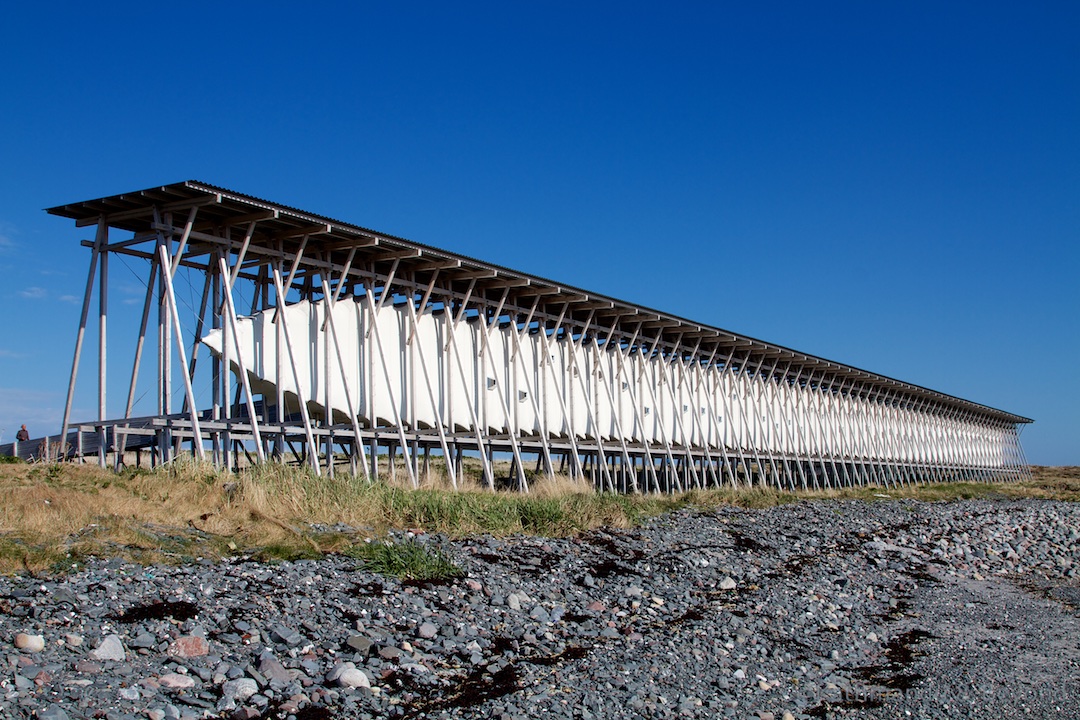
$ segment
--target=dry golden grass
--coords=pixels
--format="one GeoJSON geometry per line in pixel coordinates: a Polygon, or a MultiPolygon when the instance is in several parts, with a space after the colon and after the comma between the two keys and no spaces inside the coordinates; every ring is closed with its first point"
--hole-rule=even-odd
{"type": "Polygon", "coordinates": [[[1063,467],[1043,466],[1032,466],[1033,480],[1020,484],[1031,493],[1027,496],[1074,501],[1080,501],[1080,467],[1074,466],[1063,467]]]}
{"type": "Polygon", "coordinates": [[[828,492],[790,493],[760,487],[689,492],[679,496],[620,496],[596,493],[564,477],[534,480],[529,496],[507,491],[490,492],[480,487],[477,468],[469,468],[457,491],[451,491],[444,472],[434,463],[415,491],[399,467],[396,483],[371,484],[341,473],[333,479],[273,463],[247,469],[236,475],[221,474],[210,466],[181,461],[157,470],[114,473],[90,465],[0,464],[0,572],[61,570],[91,555],[123,556],[142,562],[179,562],[197,558],[244,554],[263,559],[308,556],[348,549],[359,540],[355,533],[314,532],[312,525],[332,526],[342,522],[365,536],[379,536],[390,528],[420,529],[454,535],[530,533],[553,536],[573,534],[597,527],[629,527],[644,517],[686,506],[708,508],[726,504],[753,508],[818,498],[953,500],[972,497],[1080,499],[1080,468],[1034,468],[1034,479],[1026,483],[929,485],[886,489],[871,487],[828,492]]]}
{"type": "Polygon", "coordinates": [[[950,483],[924,483],[899,487],[889,487],[869,486],[799,493],[798,497],[806,499],[824,498],[873,500],[894,499],[912,499],[930,502],[980,498],[993,499],[1043,499],[1069,501],[1080,501],[1080,467],[1054,467],[1032,466],[1032,480],[1019,482],[997,483],[958,482],[950,483]]]}
{"type": "Polygon", "coordinates": [[[61,568],[89,555],[118,555],[146,562],[165,562],[240,553],[266,558],[310,555],[347,548],[356,538],[342,533],[312,532],[313,523],[328,526],[342,523],[374,537],[393,527],[426,529],[456,535],[523,532],[556,535],[572,533],[601,525],[628,526],[636,515],[638,506],[622,498],[592,494],[565,479],[537,483],[531,496],[482,490],[474,479],[462,480],[457,491],[448,491],[446,478],[432,474],[414,491],[400,471],[396,483],[373,484],[342,474],[333,479],[282,465],[271,464],[250,468],[236,475],[221,474],[209,466],[181,461],[152,472],[139,471],[117,474],[88,465],[0,464],[0,487],[7,497],[0,509],[0,572],[61,568]]]}

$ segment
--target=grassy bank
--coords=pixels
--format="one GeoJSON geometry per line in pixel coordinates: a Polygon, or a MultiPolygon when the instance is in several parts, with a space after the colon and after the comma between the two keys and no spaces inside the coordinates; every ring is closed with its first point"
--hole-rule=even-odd
{"type": "Polygon", "coordinates": [[[388,529],[413,529],[459,536],[487,533],[498,535],[521,533],[556,536],[567,535],[602,526],[627,528],[645,517],[687,506],[710,507],[727,504],[753,508],[820,498],[857,498],[876,501],[884,496],[936,501],[975,497],[1044,498],[1080,501],[1080,468],[1036,468],[1032,482],[1005,485],[965,484],[918,486],[900,489],[860,488],[840,492],[784,493],[766,489],[696,491],[677,496],[619,496],[596,493],[563,479],[553,484],[538,483],[530,495],[472,489],[454,492],[436,488],[416,490],[342,477],[333,480],[284,466],[266,465],[231,476],[207,467],[183,462],[151,472],[112,473],[92,466],[0,463],[0,569],[1,573],[67,569],[89,556],[119,556],[143,562],[183,562],[199,557],[215,558],[241,554],[263,559],[311,557],[324,553],[353,551],[362,538],[382,536],[388,529]]]}

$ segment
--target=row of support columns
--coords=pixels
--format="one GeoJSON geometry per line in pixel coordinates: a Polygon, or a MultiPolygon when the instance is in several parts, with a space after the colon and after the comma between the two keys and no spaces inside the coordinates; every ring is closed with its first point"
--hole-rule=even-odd
{"type": "MultiPolygon", "coordinates": [[[[969,406],[878,384],[869,375],[801,362],[747,343],[724,344],[701,333],[648,334],[645,322],[631,320],[597,307],[570,320],[575,300],[541,302],[541,293],[515,292],[513,282],[478,284],[477,273],[464,286],[451,261],[420,277],[400,262],[419,253],[386,254],[377,261],[356,262],[359,248],[372,243],[308,252],[317,230],[278,238],[274,245],[255,241],[259,218],[220,228],[214,237],[194,232],[199,207],[192,206],[178,227],[171,212],[153,210],[154,234],[110,244],[107,220],[97,222],[59,444],[60,455],[83,454],[91,434],[99,464],[122,464],[129,449],[151,448],[151,464],[169,463],[182,451],[225,468],[291,458],[318,474],[335,475],[347,466],[349,475],[373,481],[385,474],[418,487],[441,456],[440,471],[455,489],[474,471],[483,486],[528,490],[533,479],[563,475],[611,492],[676,492],[709,487],[769,486],[789,490],[876,484],[887,487],[927,481],[1021,479],[1029,475],[1015,424],[969,406]],[[712,438],[720,422],[737,418],[744,438],[738,442],[685,444],[694,431],[677,411],[659,425],[659,438],[637,442],[617,415],[613,439],[568,434],[514,432],[513,402],[528,400],[536,417],[542,414],[535,392],[520,398],[499,379],[507,375],[492,349],[493,333],[509,333],[512,373],[522,372],[514,362],[527,335],[539,332],[546,357],[539,372],[552,387],[575,383],[586,397],[586,375],[614,407],[616,380],[627,394],[636,426],[645,427],[648,409],[676,408],[693,387],[703,388],[702,422],[712,438]],[[393,416],[380,426],[334,409],[359,405],[348,382],[332,307],[339,302],[358,302],[373,319],[394,298],[408,310],[404,337],[384,338],[377,322],[370,322],[364,339],[380,357],[403,350],[422,390],[403,398],[383,363],[369,363],[363,381],[365,394],[386,393],[393,416]],[[107,419],[108,258],[116,251],[148,261],[147,285],[122,419],[107,419]],[[334,397],[328,381],[320,397],[305,397],[298,358],[311,350],[298,344],[278,308],[300,296],[324,303],[321,374],[341,376],[344,398],[334,397]],[[99,300],[97,423],[80,423],[74,448],[65,448],[77,377],[95,281],[99,300]],[[250,292],[250,313],[273,310],[278,349],[271,383],[245,366],[237,285],[250,292]],[[446,362],[456,367],[470,424],[464,432],[440,422],[421,428],[398,412],[404,406],[415,419],[417,402],[437,406],[436,369],[446,362]],[[465,376],[461,332],[466,320],[480,324],[479,366],[494,379],[498,425],[512,430],[492,434],[489,419],[477,416],[478,392],[465,376]],[[151,309],[157,305],[155,414],[139,419],[133,415],[151,309]],[[206,325],[221,333],[221,353],[210,356],[209,406],[200,411],[199,342],[206,325]],[[447,341],[441,357],[433,357],[416,338],[421,315],[440,311],[447,341]],[[199,308],[185,318],[174,285],[183,266],[187,274],[202,280],[199,308]],[[612,352],[614,378],[600,379],[601,363],[581,364],[585,352],[597,358],[612,352]],[[184,385],[180,412],[175,411],[173,383],[178,376],[184,385]],[[567,349],[565,367],[549,360],[559,345],[567,349]],[[657,368],[660,382],[643,382],[645,368],[657,368]]],[[[561,393],[554,395],[564,420],[574,413],[561,393]]],[[[596,409],[586,402],[587,421],[597,428],[596,409]]]]}

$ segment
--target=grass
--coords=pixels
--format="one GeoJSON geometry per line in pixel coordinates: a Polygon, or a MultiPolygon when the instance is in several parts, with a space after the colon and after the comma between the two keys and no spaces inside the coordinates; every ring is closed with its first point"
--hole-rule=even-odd
{"type": "Polygon", "coordinates": [[[376,573],[404,580],[421,581],[438,581],[464,576],[464,571],[438,551],[430,550],[413,538],[396,542],[370,542],[357,544],[347,549],[344,554],[363,560],[366,569],[376,573]]]}
{"type": "Polygon", "coordinates": [[[454,536],[528,534],[563,537],[598,527],[630,527],[647,517],[685,507],[711,508],[723,505],[757,508],[824,498],[871,500],[890,498],[945,502],[965,498],[1040,498],[1080,501],[1080,468],[1034,468],[1031,482],[1004,484],[959,483],[884,489],[876,487],[793,493],[764,488],[694,491],[675,496],[597,494],[564,478],[535,482],[529,495],[481,490],[473,485],[450,492],[437,474],[416,491],[390,483],[369,484],[343,475],[333,479],[272,463],[229,475],[192,462],[178,462],[154,471],[128,471],[118,474],[89,465],[0,463],[0,573],[66,571],[91,556],[118,556],[144,563],[174,563],[244,554],[265,561],[317,556],[330,552],[358,552],[358,539],[384,537],[389,529],[410,529],[454,536]],[[313,524],[334,528],[339,522],[359,532],[313,531],[313,524]]]}

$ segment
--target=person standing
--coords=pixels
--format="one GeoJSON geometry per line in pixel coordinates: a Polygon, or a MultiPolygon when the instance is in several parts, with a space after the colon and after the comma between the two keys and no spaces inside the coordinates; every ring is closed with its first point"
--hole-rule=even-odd
{"type": "Polygon", "coordinates": [[[24,442],[29,440],[29,434],[24,423],[18,432],[17,431],[16,440],[20,442],[24,442]]]}

